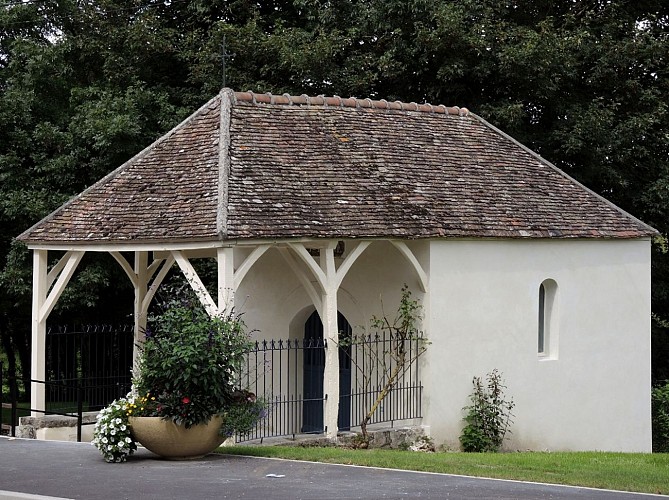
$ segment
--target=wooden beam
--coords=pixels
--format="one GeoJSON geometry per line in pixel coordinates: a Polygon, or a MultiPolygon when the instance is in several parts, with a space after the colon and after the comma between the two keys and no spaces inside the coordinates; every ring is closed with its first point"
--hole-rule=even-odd
{"type": "MultiPolygon", "coordinates": [[[[31,380],[45,380],[46,376],[45,364],[46,338],[46,321],[40,314],[46,299],[48,287],[47,271],[48,261],[48,250],[34,250],[33,255],[33,290],[31,332],[31,380]]],[[[38,410],[45,410],[45,385],[31,382],[31,408],[38,410]]],[[[41,416],[39,412],[32,412],[32,416],[41,416]]]]}
{"type": "Polygon", "coordinates": [[[220,315],[223,311],[231,312],[234,307],[234,295],[237,288],[235,284],[234,257],[232,248],[217,248],[216,256],[217,264],[217,274],[218,310],[220,315]]]}
{"type": "Polygon", "coordinates": [[[428,276],[427,274],[409,247],[403,241],[391,240],[391,242],[400,252],[412,265],[419,279],[420,284],[422,292],[427,292],[428,286],[428,276]]]}
{"type": "Polygon", "coordinates": [[[323,292],[327,287],[327,278],[322,268],[317,263],[302,243],[290,243],[289,247],[295,251],[296,253],[308,267],[312,272],[318,283],[323,292]]]}
{"type": "Polygon", "coordinates": [[[153,261],[149,269],[162,265],[158,273],[148,287],[146,294],[142,303],[142,313],[145,314],[148,312],[148,308],[159,287],[162,283],[167,274],[175,262],[174,256],[170,255],[165,259],[157,259],[153,261]]]}
{"type": "Polygon", "coordinates": [[[279,252],[295,274],[307,293],[318,313],[321,317],[323,308],[321,298],[313,284],[309,279],[306,273],[300,267],[288,248],[278,248],[279,252]]]}
{"type": "Polygon", "coordinates": [[[136,287],[137,283],[137,276],[131,266],[126,259],[120,252],[113,251],[108,253],[118,262],[121,267],[125,272],[134,287],[136,287]]]}
{"type": "Polygon", "coordinates": [[[217,316],[220,312],[216,304],[211,297],[189,260],[185,257],[181,251],[173,251],[172,254],[177,264],[178,264],[187,280],[207,312],[211,316],[217,316]]]}
{"type": "Polygon", "coordinates": [[[355,262],[360,256],[364,251],[372,243],[369,241],[360,241],[356,246],[346,257],[340,266],[337,270],[336,277],[337,282],[336,284],[338,289],[340,287],[343,280],[350,269],[355,262]]]}
{"type": "MultiPolygon", "coordinates": [[[[58,278],[45,299],[39,310],[39,317],[40,321],[45,321],[55,305],[67,285],[83,256],[85,252],[68,252],[57,264],[54,269],[58,268],[63,270],[58,274],[58,278]],[[66,261],[64,265],[61,265],[62,261],[66,261]]],[[[50,280],[47,274],[47,285],[50,280]]]]}
{"type": "Polygon", "coordinates": [[[234,286],[235,290],[238,289],[241,283],[248,272],[252,267],[259,259],[270,247],[270,245],[260,245],[253,250],[246,258],[243,262],[238,268],[235,272],[234,279],[234,286]]]}

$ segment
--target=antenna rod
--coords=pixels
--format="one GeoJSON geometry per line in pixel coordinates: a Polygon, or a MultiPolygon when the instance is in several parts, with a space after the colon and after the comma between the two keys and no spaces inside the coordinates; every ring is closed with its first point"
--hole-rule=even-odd
{"type": "Polygon", "coordinates": [[[235,56],[235,53],[228,53],[226,50],[226,39],[224,34],[222,43],[221,48],[222,53],[221,54],[223,74],[223,88],[227,87],[226,86],[226,66],[227,60],[235,56]]]}

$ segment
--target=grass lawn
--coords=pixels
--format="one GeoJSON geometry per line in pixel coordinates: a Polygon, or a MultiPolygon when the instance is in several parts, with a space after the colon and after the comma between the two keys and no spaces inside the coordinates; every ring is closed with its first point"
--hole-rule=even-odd
{"type": "Polygon", "coordinates": [[[218,449],[220,453],[357,465],[494,478],[519,480],[638,492],[669,494],[669,454],[642,454],[587,452],[528,452],[487,454],[465,453],[428,453],[388,450],[355,450],[331,447],[237,446],[218,449]]]}

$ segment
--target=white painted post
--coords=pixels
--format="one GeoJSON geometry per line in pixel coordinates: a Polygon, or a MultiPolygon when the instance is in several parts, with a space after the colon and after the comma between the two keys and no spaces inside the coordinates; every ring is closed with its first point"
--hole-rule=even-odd
{"type": "Polygon", "coordinates": [[[325,274],[325,280],[322,298],[322,310],[323,336],[327,341],[327,348],[325,352],[324,385],[323,390],[327,397],[324,410],[324,424],[327,430],[326,436],[331,439],[336,439],[338,431],[339,387],[339,379],[338,330],[337,317],[338,309],[337,298],[338,284],[334,260],[334,249],[337,242],[332,242],[321,251],[321,268],[325,274]]]}
{"type": "Polygon", "coordinates": [[[233,248],[227,247],[222,248],[217,248],[218,291],[218,296],[217,301],[219,314],[226,312],[230,312],[234,306],[234,296],[235,288],[234,271],[233,248]]]}
{"type": "Polygon", "coordinates": [[[147,317],[146,312],[143,307],[148,288],[148,252],[144,251],[135,251],[134,272],[136,279],[134,283],[135,290],[134,305],[134,336],[133,359],[133,371],[137,368],[137,364],[139,359],[139,351],[138,346],[144,341],[144,335],[147,324],[147,317]]]}
{"type": "MultiPolygon", "coordinates": [[[[47,283],[48,250],[33,250],[33,293],[31,333],[32,340],[31,357],[31,379],[44,381],[46,377],[45,363],[46,323],[46,316],[42,317],[42,308],[46,301],[48,288],[47,283]]],[[[31,382],[31,408],[38,410],[45,410],[45,385],[31,382]]],[[[37,412],[32,412],[33,418],[44,414],[37,412]]]]}

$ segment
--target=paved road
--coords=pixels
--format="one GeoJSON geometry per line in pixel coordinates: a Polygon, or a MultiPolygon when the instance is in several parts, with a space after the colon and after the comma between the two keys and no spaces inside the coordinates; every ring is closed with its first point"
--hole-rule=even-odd
{"type": "Polygon", "coordinates": [[[401,499],[410,498],[433,499],[595,499],[631,500],[666,497],[507,481],[481,479],[441,474],[433,474],[282,460],[220,455],[210,455],[200,460],[173,462],[158,459],[148,451],[141,449],[124,464],[107,464],[90,444],[2,438],[0,442],[0,499],[39,498],[34,495],[74,499],[189,499],[316,499],[401,499]],[[31,495],[13,495],[7,492],[18,492],[31,495]]]}

